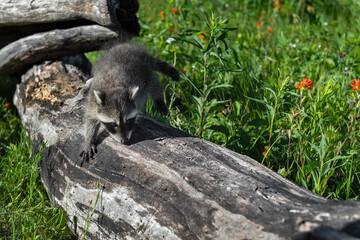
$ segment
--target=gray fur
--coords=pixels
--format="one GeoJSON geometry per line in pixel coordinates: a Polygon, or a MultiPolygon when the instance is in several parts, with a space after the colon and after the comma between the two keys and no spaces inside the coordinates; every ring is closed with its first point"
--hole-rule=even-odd
{"type": "Polygon", "coordinates": [[[93,75],[93,79],[90,85],[87,100],[84,117],[85,127],[85,149],[80,155],[83,161],[87,161],[95,155],[96,151],[95,142],[100,124],[103,123],[105,127],[113,138],[122,143],[126,143],[130,138],[137,112],[142,110],[147,100],[147,95],[151,96],[155,103],[155,107],[157,111],[163,114],[167,114],[167,108],[163,99],[163,91],[161,86],[154,71],[160,72],[169,76],[174,80],[179,80],[179,73],[174,67],[163,61],[153,57],[141,47],[133,44],[126,43],[122,43],[111,48],[99,59],[94,68],[93,75]]]}

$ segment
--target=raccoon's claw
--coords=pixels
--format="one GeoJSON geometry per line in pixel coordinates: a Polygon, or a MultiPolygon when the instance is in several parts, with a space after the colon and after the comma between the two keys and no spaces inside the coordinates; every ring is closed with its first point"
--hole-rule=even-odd
{"type": "Polygon", "coordinates": [[[163,115],[167,115],[168,111],[168,109],[166,105],[162,99],[159,100],[159,99],[155,101],[155,105],[156,111],[163,115]]]}
{"type": "Polygon", "coordinates": [[[84,162],[88,162],[90,159],[94,159],[94,156],[97,152],[97,150],[95,146],[91,146],[89,147],[80,153],[79,157],[83,160],[82,161],[80,164],[80,167],[82,167],[84,162]]]}

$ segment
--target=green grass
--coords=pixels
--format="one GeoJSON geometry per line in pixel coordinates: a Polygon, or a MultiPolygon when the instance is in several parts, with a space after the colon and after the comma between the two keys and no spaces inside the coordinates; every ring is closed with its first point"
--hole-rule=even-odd
{"type": "MultiPolygon", "coordinates": [[[[166,101],[170,110],[166,118],[154,112],[151,104],[147,104],[147,113],[195,136],[200,137],[251,157],[298,184],[328,198],[343,200],[359,200],[360,192],[359,138],[358,95],[348,83],[359,77],[360,67],[360,24],[358,18],[360,11],[360,4],[354,0],[320,1],[285,1],[281,4],[261,0],[227,1],[192,1],[188,0],[152,1],[140,0],[139,18],[142,26],[140,41],[144,42],[155,55],[183,70],[181,81],[174,83],[164,76],[159,77],[165,87],[166,101]],[[313,90],[296,90],[297,82],[301,82],[304,76],[314,82],[313,90]],[[174,14],[170,14],[173,8],[179,10],[174,14]]],[[[33,155],[31,149],[25,142],[25,135],[11,103],[10,84],[9,77],[0,77],[0,84],[0,185],[0,239],[73,239],[66,227],[64,211],[52,207],[41,184],[38,165],[41,155],[33,155]],[[10,109],[5,108],[4,103],[10,103],[10,109]]],[[[94,62],[98,53],[88,53],[88,57],[94,62]]]]}
{"type": "Polygon", "coordinates": [[[62,209],[53,207],[50,202],[42,185],[39,174],[39,162],[41,158],[41,152],[33,156],[31,143],[27,145],[25,133],[21,126],[19,118],[14,113],[14,108],[7,109],[5,100],[0,99],[0,193],[0,239],[74,239],[66,225],[65,213],[62,209]]]}
{"type": "MultiPolygon", "coordinates": [[[[359,77],[360,65],[359,33],[360,25],[357,17],[360,11],[360,4],[356,1],[287,1],[283,3],[267,1],[175,1],[140,1],[141,10],[139,16],[142,27],[140,39],[148,45],[155,55],[175,65],[179,70],[184,69],[181,81],[177,84],[161,77],[162,82],[166,87],[167,102],[170,107],[169,123],[173,126],[251,157],[300,185],[328,198],[348,200],[358,200],[360,192],[359,166],[359,124],[354,111],[358,107],[357,92],[353,91],[349,83],[359,77]],[[304,76],[314,82],[313,89],[300,92],[296,89],[297,82],[301,82],[304,76]],[[178,10],[175,14],[170,13],[174,7],[178,10]]],[[[152,113],[151,106],[147,109],[152,113]]]]}

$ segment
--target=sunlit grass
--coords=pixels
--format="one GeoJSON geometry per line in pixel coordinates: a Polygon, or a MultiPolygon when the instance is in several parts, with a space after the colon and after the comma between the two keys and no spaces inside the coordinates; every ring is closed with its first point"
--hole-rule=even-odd
{"type": "Polygon", "coordinates": [[[51,204],[42,185],[39,174],[39,162],[41,159],[41,152],[35,155],[32,152],[31,142],[27,144],[25,133],[20,124],[20,120],[14,113],[13,107],[9,107],[8,103],[0,98],[0,193],[0,239],[73,239],[66,225],[65,212],[59,208],[54,208],[51,204]]]}
{"type": "Polygon", "coordinates": [[[348,84],[358,78],[360,53],[359,48],[359,22],[356,17],[360,9],[357,1],[314,2],[314,6],[302,1],[201,1],[159,1],[151,2],[141,1],[142,10],[139,15],[142,26],[141,39],[161,58],[173,64],[183,72],[180,83],[169,83],[169,79],[161,79],[166,87],[167,100],[171,113],[168,119],[171,125],[198,136],[254,158],[280,174],[323,196],[338,199],[359,199],[360,190],[359,171],[359,125],[353,112],[358,108],[357,93],[348,84]],[[302,81],[304,77],[314,83],[313,89],[301,94],[296,87],[296,83],[302,81]]]}

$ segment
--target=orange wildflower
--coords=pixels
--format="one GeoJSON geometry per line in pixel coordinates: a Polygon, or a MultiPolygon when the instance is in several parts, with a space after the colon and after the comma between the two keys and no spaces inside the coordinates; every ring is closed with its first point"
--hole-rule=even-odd
{"type": "Polygon", "coordinates": [[[269,27],[268,29],[267,27],[267,31],[270,33],[274,32],[273,31],[273,29],[269,27]]]}
{"type": "Polygon", "coordinates": [[[267,153],[267,151],[263,151],[265,152],[261,153],[265,156],[267,153]]]}
{"type": "Polygon", "coordinates": [[[265,151],[266,150],[270,147],[266,145],[265,147],[265,151]]]}
{"type": "Polygon", "coordinates": [[[279,12],[281,10],[281,6],[278,6],[277,9],[279,12]]]}
{"type": "Polygon", "coordinates": [[[352,86],[354,91],[360,91],[360,80],[358,79],[354,79],[356,80],[351,82],[353,83],[349,83],[350,86],[352,86]]]}
{"type": "Polygon", "coordinates": [[[307,8],[308,11],[311,11],[313,7],[310,5],[308,5],[307,8]]]}
{"type": "Polygon", "coordinates": [[[261,23],[260,22],[256,22],[256,27],[260,27],[261,25],[261,23]]]}
{"type": "Polygon", "coordinates": [[[199,34],[197,37],[203,42],[205,42],[206,38],[206,33],[201,33],[203,34],[199,34]]]}
{"type": "Polygon", "coordinates": [[[173,8],[170,13],[173,15],[180,13],[178,12],[180,11],[176,8],[173,8]]]}
{"type": "Polygon", "coordinates": [[[188,70],[186,68],[182,68],[181,72],[182,71],[184,73],[188,70]]]}
{"type": "Polygon", "coordinates": [[[10,109],[10,104],[6,103],[5,102],[4,106],[6,109],[10,109]]]}
{"type": "Polygon", "coordinates": [[[198,37],[200,39],[204,39],[206,35],[206,33],[201,33],[203,34],[199,34],[198,37]]]}
{"type": "Polygon", "coordinates": [[[158,15],[159,16],[162,18],[166,17],[165,16],[165,12],[164,11],[160,11],[158,15]]]}
{"type": "Polygon", "coordinates": [[[303,77],[303,81],[299,82],[297,82],[296,88],[299,90],[312,90],[312,88],[314,84],[310,79],[305,79],[307,78],[303,77]]]}

